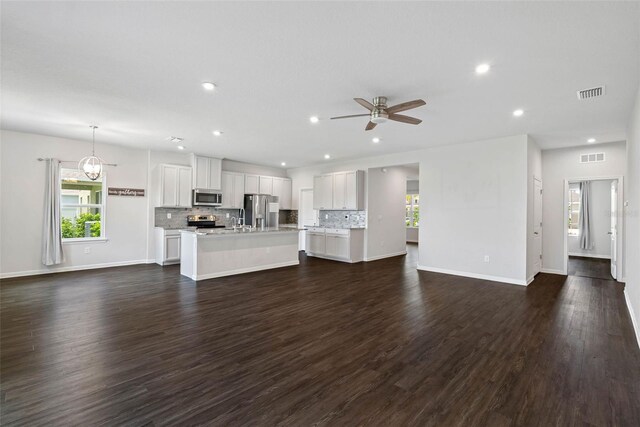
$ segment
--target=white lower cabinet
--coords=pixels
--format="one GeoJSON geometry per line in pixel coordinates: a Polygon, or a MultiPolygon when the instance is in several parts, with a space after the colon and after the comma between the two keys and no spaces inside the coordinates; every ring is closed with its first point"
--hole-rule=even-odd
{"type": "Polygon", "coordinates": [[[160,265],[166,265],[175,264],[180,262],[180,238],[181,238],[179,230],[167,230],[160,227],[155,227],[156,247],[156,263],[160,265]]]}
{"type": "Polygon", "coordinates": [[[360,229],[341,229],[317,227],[309,227],[307,231],[306,242],[306,249],[307,255],[353,263],[363,261],[364,256],[364,230],[360,229]]]}

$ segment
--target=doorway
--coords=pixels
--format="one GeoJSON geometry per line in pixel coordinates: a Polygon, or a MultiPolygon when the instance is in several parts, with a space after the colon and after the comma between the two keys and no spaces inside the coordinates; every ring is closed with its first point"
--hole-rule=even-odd
{"type": "Polygon", "coordinates": [[[621,233],[622,221],[619,221],[619,212],[622,212],[622,177],[601,177],[595,178],[569,179],[565,180],[565,250],[565,274],[608,280],[615,280],[622,281],[622,243],[618,237],[621,233]]]}

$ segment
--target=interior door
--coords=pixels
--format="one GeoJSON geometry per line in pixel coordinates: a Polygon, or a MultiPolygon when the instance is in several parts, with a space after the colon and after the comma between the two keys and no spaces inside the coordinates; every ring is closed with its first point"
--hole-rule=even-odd
{"type": "Polygon", "coordinates": [[[614,180],[611,184],[611,228],[609,232],[611,239],[611,274],[614,279],[617,279],[617,212],[618,190],[618,181],[614,180]]]}
{"type": "Polygon", "coordinates": [[[534,183],[533,230],[533,239],[534,245],[533,276],[541,271],[542,249],[542,192],[543,194],[542,186],[542,182],[534,177],[534,183]]]}

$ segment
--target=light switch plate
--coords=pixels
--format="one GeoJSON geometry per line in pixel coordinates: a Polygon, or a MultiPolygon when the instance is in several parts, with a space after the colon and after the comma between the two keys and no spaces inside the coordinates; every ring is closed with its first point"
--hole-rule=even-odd
{"type": "Polygon", "coordinates": [[[172,218],[172,214],[171,213],[167,213],[167,219],[171,219],[172,218]]]}

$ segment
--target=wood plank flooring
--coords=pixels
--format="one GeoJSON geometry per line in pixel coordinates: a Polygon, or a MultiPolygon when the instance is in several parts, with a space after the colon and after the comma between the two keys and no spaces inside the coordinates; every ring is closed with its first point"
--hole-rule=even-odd
{"type": "Polygon", "coordinates": [[[197,282],[180,277],[178,266],[144,265],[5,280],[1,281],[1,421],[4,426],[23,425],[375,425],[468,426],[547,425],[640,426],[640,355],[620,284],[608,280],[540,274],[528,288],[415,270],[417,251],[414,245],[407,256],[352,265],[301,256],[301,266],[197,282]]]}
{"type": "Polygon", "coordinates": [[[584,257],[570,256],[568,262],[568,275],[587,277],[609,280],[614,280],[611,274],[611,259],[603,259],[584,257]]]}

